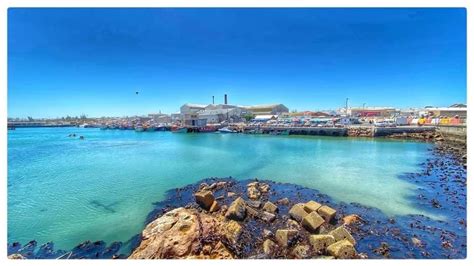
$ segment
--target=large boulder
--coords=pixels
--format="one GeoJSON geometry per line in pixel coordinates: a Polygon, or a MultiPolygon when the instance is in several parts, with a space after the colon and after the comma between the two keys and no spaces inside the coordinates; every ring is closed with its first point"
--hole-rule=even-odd
{"type": "Polygon", "coordinates": [[[284,205],[288,205],[289,203],[289,199],[285,197],[285,198],[280,199],[276,201],[277,204],[284,205]]]}
{"type": "Polygon", "coordinates": [[[312,254],[311,252],[311,248],[309,245],[303,244],[298,244],[291,250],[289,255],[290,255],[291,258],[300,259],[310,258],[312,254]]]}
{"type": "Polygon", "coordinates": [[[323,205],[325,206],[321,206],[317,211],[320,216],[324,218],[324,220],[328,223],[334,218],[336,214],[336,210],[332,209],[331,207],[327,206],[323,205]]]}
{"type": "Polygon", "coordinates": [[[230,243],[235,244],[237,243],[242,232],[242,226],[237,222],[232,220],[226,223],[225,223],[223,232],[225,237],[230,243]]]}
{"type": "Polygon", "coordinates": [[[261,201],[255,200],[249,200],[248,202],[247,200],[247,205],[255,209],[256,209],[260,208],[261,204],[261,201]]]}
{"type": "Polygon", "coordinates": [[[259,189],[261,193],[268,193],[270,189],[270,186],[268,184],[264,183],[259,183],[259,189]]]}
{"type": "Polygon", "coordinates": [[[245,219],[246,215],[246,204],[244,200],[240,197],[239,197],[230,205],[225,215],[226,218],[234,220],[241,221],[245,219]]]}
{"type": "Polygon", "coordinates": [[[295,220],[299,222],[301,222],[303,219],[308,213],[305,211],[304,206],[302,203],[298,203],[294,205],[293,206],[289,211],[289,215],[295,220]]]}
{"type": "Polygon", "coordinates": [[[335,257],[335,258],[342,259],[347,259],[354,258],[356,254],[355,248],[354,247],[352,243],[347,240],[342,240],[328,246],[327,250],[328,254],[335,257]]]}
{"type": "Polygon", "coordinates": [[[343,226],[340,226],[328,233],[334,237],[336,241],[347,240],[353,245],[355,245],[356,241],[355,240],[347,229],[343,226]]]}
{"type": "Polygon", "coordinates": [[[27,259],[24,256],[18,253],[13,254],[9,255],[8,256],[7,258],[9,259],[16,260],[20,260],[27,259]]]}
{"type": "Polygon", "coordinates": [[[269,255],[273,255],[278,247],[272,240],[268,239],[266,239],[263,243],[263,250],[264,254],[269,255]]]}
{"type": "Polygon", "coordinates": [[[309,212],[317,211],[322,205],[319,203],[311,200],[304,204],[304,208],[306,212],[311,213],[309,212]]]}
{"type": "Polygon", "coordinates": [[[302,226],[307,230],[312,233],[316,233],[321,225],[324,223],[324,219],[314,211],[304,217],[302,221],[302,226]]]}
{"type": "Polygon", "coordinates": [[[204,258],[233,258],[234,256],[218,239],[220,239],[219,235],[224,229],[223,223],[211,215],[184,208],[177,208],[167,213],[148,224],[142,233],[142,240],[140,244],[132,253],[129,257],[131,259],[156,259],[179,258],[193,258],[197,257],[204,258]],[[216,239],[216,240],[205,244],[206,247],[202,247],[199,239],[216,239]]]}
{"type": "Polygon", "coordinates": [[[295,239],[296,239],[298,232],[297,230],[291,229],[278,229],[275,234],[275,238],[279,246],[285,248],[283,247],[291,246],[295,239]]]}
{"type": "Polygon", "coordinates": [[[323,253],[326,249],[329,246],[335,243],[335,240],[333,236],[331,235],[323,234],[319,234],[321,235],[312,235],[309,237],[309,241],[311,244],[313,248],[313,250],[319,253],[323,253]]]}
{"type": "Polygon", "coordinates": [[[249,199],[256,200],[260,198],[261,194],[257,186],[251,186],[247,188],[247,195],[249,199]]]}
{"type": "Polygon", "coordinates": [[[202,209],[209,210],[214,202],[215,200],[215,199],[212,192],[208,190],[203,190],[199,191],[194,194],[195,196],[196,201],[202,209]]]}
{"type": "Polygon", "coordinates": [[[270,213],[274,213],[278,212],[278,207],[276,205],[269,201],[268,201],[264,204],[263,209],[264,210],[270,213]]]}
{"type": "Polygon", "coordinates": [[[210,208],[209,209],[210,212],[214,212],[218,211],[220,207],[217,201],[214,201],[210,208]]]}
{"type": "Polygon", "coordinates": [[[264,221],[268,223],[269,223],[273,222],[276,218],[276,215],[275,214],[264,211],[260,214],[260,218],[264,221]]]}
{"type": "Polygon", "coordinates": [[[362,222],[362,218],[359,216],[355,214],[349,214],[351,215],[344,216],[342,219],[344,224],[346,225],[350,225],[355,223],[362,222]]]}

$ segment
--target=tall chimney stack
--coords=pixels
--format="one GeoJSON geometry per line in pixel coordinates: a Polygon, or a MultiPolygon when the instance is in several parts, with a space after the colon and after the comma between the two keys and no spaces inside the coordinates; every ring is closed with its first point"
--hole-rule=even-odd
{"type": "Polygon", "coordinates": [[[214,98],[214,96],[212,96],[212,104],[214,104],[215,103],[214,98]]]}
{"type": "Polygon", "coordinates": [[[227,99],[227,94],[225,94],[224,97],[224,104],[228,105],[227,104],[228,102],[227,99]]]}

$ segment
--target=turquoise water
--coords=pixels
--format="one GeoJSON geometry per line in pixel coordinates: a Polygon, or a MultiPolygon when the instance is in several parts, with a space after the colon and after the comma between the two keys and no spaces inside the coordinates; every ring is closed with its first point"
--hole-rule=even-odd
{"type": "Polygon", "coordinates": [[[186,185],[207,177],[259,178],[294,183],[317,189],[338,201],[355,202],[379,208],[388,215],[419,214],[431,215],[414,207],[408,197],[415,193],[416,186],[398,178],[403,173],[420,171],[419,163],[427,159],[429,144],[424,143],[352,138],[225,134],[176,134],[168,132],[147,132],[70,128],[33,128],[8,131],[8,241],[26,242],[34,239],[41,243],[53,240],[57,248],[69,249],[85,240],[125,241],[142,230],[146,216],[152,209],[152,203],[161,200],[168,189],[186,185]],[[67,137],[70,132],[85,136],[85,140],[67,137]]]}

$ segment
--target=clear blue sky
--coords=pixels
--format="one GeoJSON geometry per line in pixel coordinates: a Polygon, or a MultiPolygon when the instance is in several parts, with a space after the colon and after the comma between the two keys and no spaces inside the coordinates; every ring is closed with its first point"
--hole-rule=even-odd
{"type": "Polygon", "coordinates": [[[426,105],[443,106],[466,101],[466,9],[8,9],[8,117],[55,117],[85,114],[89,116],[146,114],[152,112],[176,112],[183,103],[210,103],[212,95],[216,96],[216,103],[222,102],[223,94],[227,93],[231,104],[283,103],[291,109],[306,110],[318,110],[343,107],[348,96],[350,106],[375,106],[422,107],[426,105]]]}

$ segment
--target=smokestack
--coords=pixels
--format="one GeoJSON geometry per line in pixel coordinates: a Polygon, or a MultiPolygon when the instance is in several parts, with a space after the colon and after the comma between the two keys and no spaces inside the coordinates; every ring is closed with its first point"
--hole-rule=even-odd
{"type": "Polygon", "coordinates": [[[214,96],[212,96],[212,104],[216,103],[214,101],[214,96]]]}
{"type": "Polygon", "coordinates": [[[224,97],[224,104],[228,105],[227,104],[228,102],[227,99],[227,94],[225,94],[224,97]]]}

